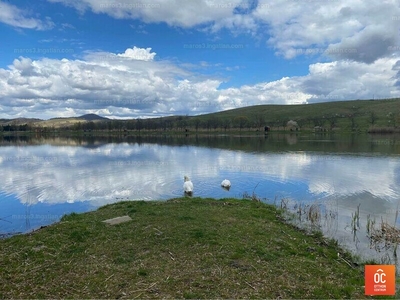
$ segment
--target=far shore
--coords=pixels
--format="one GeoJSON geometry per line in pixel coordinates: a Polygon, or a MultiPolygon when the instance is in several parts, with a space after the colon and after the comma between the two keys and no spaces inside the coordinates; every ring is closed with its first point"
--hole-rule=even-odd
{"type": "Polygon", "coordinates": [[[371,128],[366,131],[356,130],[355,131],[343,130],[339,128],[331,129],[326,129],[304,128],[296,130],[292,130],[284,127],[279,127],[277,128],[272,128],[268,131],[253,129],[246,129],[240,130],[236,129],[220,130],[196,130],[192,129],[182,130],[128,130],[81,130],[53,129],[49,128],[45,130],[13,131],[0,131],[0,136],[54,136],[136,136],[144,136],[149,135],[153,136],[160,135],[205,136],[211,135],[214,136],[260,136],[286,133],[287,134],[307,134],[312,133],[320,135],[333,134],[347,134],[396,135],[400,134],[400,128],[388,127],[377,127],[371,128]]]}

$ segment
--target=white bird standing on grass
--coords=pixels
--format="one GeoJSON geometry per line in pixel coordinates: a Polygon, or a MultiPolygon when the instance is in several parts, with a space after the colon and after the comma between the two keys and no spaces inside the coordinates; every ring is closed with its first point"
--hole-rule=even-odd
{"type": "Polygon", "coordinates": [[[221,182],[221,187],[225,188],[223,189],[229,190],[231,186],[231,182],[228,180],[226,179],[221,182]]]}
{"type": "Polygon", "coordinates": [[[190,180],[188,176],[185,175],[184,178],[184,183],[183,185],[184,193],[190,196],[192,196],[193,192],[193,184],[190,180]]]}

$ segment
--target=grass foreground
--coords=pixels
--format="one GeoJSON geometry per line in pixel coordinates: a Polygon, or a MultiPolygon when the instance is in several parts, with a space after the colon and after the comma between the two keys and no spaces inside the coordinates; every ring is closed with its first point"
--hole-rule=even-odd
{"type": "Polygon", "coordinates": [[[137,201],[121,202],[105,206],[93,212],[63,216],[60,222],[29,234],[19,235],[0,241],[0,298],[313,298],[365,298],[363,267],[356,264],[350,254],[340,249],[334,241],[325,239],[320,233],[306,233],[284,222],[281,212],[274,206],[250,200],[185,198],[179,198],[166,201],[137,201]],[[101,222],[107,219],[125,215],[132,217],[131,221],[112,226],[101,222]]]}

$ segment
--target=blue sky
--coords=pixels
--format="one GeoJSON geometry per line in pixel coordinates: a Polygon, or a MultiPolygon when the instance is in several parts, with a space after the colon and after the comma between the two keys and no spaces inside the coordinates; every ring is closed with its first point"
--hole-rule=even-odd
{"type": "Polygon", "coordinates": [[[208,0],[185,1],[181,0],[62,0],[10,1],[0,0],[0,118],[31,117],[44,118],[77,116],[87,113],[94,113],[111,118],[144,118],[178,114],[193,115],[259,104],[294,104],[344,100],[399,97],[399,39],[400,8],[399,1],[285,0],[228,0],[224,1],[208,0]]]}

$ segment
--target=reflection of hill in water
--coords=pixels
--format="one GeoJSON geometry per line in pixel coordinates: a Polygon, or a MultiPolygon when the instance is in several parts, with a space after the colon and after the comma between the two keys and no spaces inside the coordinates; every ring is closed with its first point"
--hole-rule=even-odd
{"type": "Polygon", "coordinates": [[[5,136],[0,143],[0,146],[13,145],[39,145],[48,144],[54,146],[80,146],[84,147],[95,148],[103,145],[107,143],[107,141],[101,141],[96,138],[95,139],[90,137],[86,138],[68,138],[62,137],[46,138],[44,137],[38,138],[23,136],[5,136]]]}
{"type": "Polygon", "coordinates": [[[383,215],[388,215],[394,214],[393,203],[366,191],[362,191],[364,192],[345,195],[338,197],[333,201],[339,208],[344,209],[350,212],[354,213],[357,209],[357,208],[360,203],[360,210],[361,214],[364,211],[373,212],[378,215],[382,214],[383,215]]]}
{"type": "Polygon", "coordinates": [[[222,135],[198,135],[191,133],[187,135],[148,135],[132,136],[128,135],[124,136],[85,136],[63,137],[42,137],[38,138],[23,136],[9,136],[5,137],[0,141],[0,145],[34,145],[49,144],[55,146],[79,146],[91,148],[95,148],[108,143],[156,144],[174,146],[198,146],[203,147],[245,151],[248,152],[272,152],[305,151],[333,153],[337,153],[387,155],[400,154],[400,138],[395,135],[341,135],[303,134],[299,133],[287,134],[275,134],[252,136],[222,135]]]}

